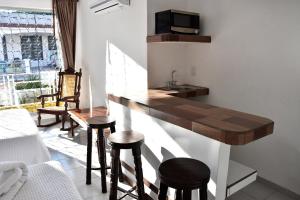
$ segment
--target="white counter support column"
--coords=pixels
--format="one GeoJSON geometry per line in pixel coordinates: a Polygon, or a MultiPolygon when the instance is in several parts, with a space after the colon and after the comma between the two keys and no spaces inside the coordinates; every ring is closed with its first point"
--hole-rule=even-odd
{"type": "Polygon", "coordinates": [[[217,175],[217,185],[215,199],[218,200],[225,200],[227,195],[227,182],[229,166],[230,156],[230,150],[231,146],[223,143],[222,142],[219,148],[218,164],[217,175]]]}

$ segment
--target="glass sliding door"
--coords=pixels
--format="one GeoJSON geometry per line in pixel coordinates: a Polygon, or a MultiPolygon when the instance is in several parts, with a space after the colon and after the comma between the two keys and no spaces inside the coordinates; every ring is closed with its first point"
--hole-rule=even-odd
{"type": "MultiPolygon", "coordinates": [[[[61,68],[62,64],[60,43],[53,34],[52,20],[53,20],[52,12],[23,10],[7,9],[0,9],[0,96],[0,109],[4,109],[14,107],[23,107],[33,111],[39,106],[39,102],[37,98],[40,94],[47,94],[55,92],[57,77],[57,71],[61,68]]],[[[55,99],[48,99],[50,101],[55,99]]]]}

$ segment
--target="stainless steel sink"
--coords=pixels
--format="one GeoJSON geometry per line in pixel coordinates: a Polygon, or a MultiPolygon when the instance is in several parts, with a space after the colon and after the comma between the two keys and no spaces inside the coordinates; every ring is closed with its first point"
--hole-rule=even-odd
{"type": "Polygon", "coordinates": [[[167,87],[159,88],[159,89],[167,91],[172,91],[173,90],[178,91],[189,90],[193,89],[185,86],[176,86],[174,87],[169,88],[167,87]]]}

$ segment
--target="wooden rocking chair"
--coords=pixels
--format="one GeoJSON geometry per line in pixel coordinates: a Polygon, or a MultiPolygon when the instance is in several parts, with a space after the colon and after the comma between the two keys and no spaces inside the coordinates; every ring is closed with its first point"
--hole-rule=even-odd
{"type": "Polygon", "coordinates": [[[55,94],[42,95],[37,98],[41,100],[42,108],[37,109],[38,117],[38,127],[48,127],[62,122],[61,130],[66,131],[71,128],[65,128],[65,123],[67,119],[68,115],[68,111],[72,109],[79,109],[79,102],[80,104],[79,96],[80,98],[81,81],[82,71],[76,72],[70,68],[63,72],[61,70],[58,74],[59,77],[58,86],[55,94]],[[56,116],[56,121],[52,123],[41,125],[41,114],[48,114],[56,116]],[[56,97],[56,106],[52,107],[45,107],[45,98],[52,98],[56,97]],[[75,108],[70,108],[69,103],[75,104],[75,108]],[[60,120],[59,116],[61,116],[62,119],[60,120]],[[63,103],[63,106],[60,104],[63,103]]]}

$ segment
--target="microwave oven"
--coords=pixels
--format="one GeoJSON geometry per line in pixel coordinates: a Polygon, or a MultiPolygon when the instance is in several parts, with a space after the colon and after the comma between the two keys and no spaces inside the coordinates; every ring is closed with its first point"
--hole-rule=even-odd
{"type": "Polygon", "coordinates": [[[167,11],[157,12],[155,15],[155,30],[156,34],[168,33],[187,34],[199,35],[200,25],[200,17],[198,13],[186,12],[187,11],[169,10],[165,10],[167,11]]]}

